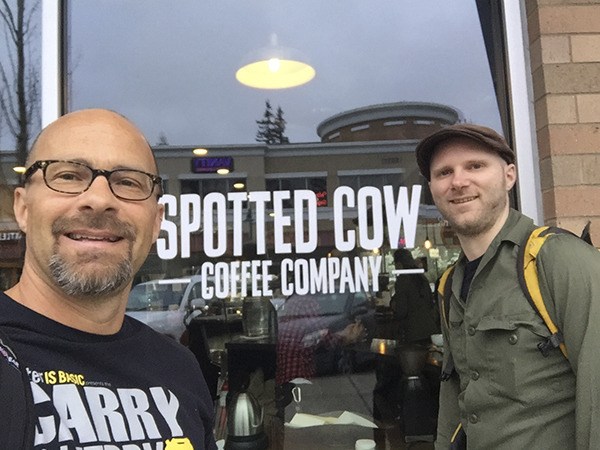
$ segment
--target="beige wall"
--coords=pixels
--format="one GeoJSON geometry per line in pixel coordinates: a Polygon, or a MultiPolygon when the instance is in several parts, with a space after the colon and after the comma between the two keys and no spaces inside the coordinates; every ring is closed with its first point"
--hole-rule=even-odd
{"type": "Polygon", "coordinates": [[[539,152],[544,218],[546,224],[556,224],[579,233],[588,220],[592,221],[592,238],[596,246],[600,246],[600,0],[526,0],[528,23],[537,133],[539,152]]]}

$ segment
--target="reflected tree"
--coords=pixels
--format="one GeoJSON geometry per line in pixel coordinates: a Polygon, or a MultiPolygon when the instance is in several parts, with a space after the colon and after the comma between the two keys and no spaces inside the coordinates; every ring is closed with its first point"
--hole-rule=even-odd
{"type": "Polygon", "coordinates": [[[161,131],[158,136],[158,140],[156,144],[158,146],[168,146],[169,144],[169,142],[166,133],[163,131],[161,131]]]}
{"type": "Polygon", "coordinates": [[[35,14],[39,7],[39,1],[30,3],[25,0],[16,0],[12,1],[0,0],[0,16],[6,57],[0,59],[0,111],[1,117],[7,129],[14,139],[18,165],[24,165],[26,160],[28,147],[34,121],[39,118],[39,75],[36,64],[32,63],[32,56],[31,39],[36,30],[35,14]]]}
{"type": "Polygon", "coordinates": [[[274,114],[269,100],[265,100],[265,111],[261,120],[257,120],[258,130],[256,134],[256,141],[268,144],[282,144],[289,143],[289,139],[285,134],[286,121],[283,117],[283,109],[279,106],[274,114]]]}

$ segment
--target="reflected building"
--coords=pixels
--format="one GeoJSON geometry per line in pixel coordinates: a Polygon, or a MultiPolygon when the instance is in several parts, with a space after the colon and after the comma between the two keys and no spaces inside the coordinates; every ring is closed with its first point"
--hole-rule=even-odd
{"type": "Polygon", "coordinates": [[[348,142],[394,140],[419,140],[445,126],[465,121],[462,115],[457,109],[444,105],[433,103],[409,102],[397,102],[363,107],[340,113],[321,122],[317,127],[317,133],[323,143],[332,142],[348,142]]]}

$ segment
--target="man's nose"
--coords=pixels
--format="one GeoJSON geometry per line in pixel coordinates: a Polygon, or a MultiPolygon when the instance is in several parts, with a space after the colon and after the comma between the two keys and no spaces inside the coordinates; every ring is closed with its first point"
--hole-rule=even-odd
{"type": "Polygon", "coordinates": [[[457,169],[453,171],[452,180],[452,186],[456,188],[461,188],[466,186],[470,183],[470,179],[467,172],[465,170],[461,169],[457,169]]]}
{"type": "Polygon", "coordinates": [[[110,209],[116,204],[118,200],[113,193],[110,187],[108,179],[105,175],[100,174],[94,178],[87,190],[83,192],[80,196],[84,202],[85,206],[97,209],[110,209]]]}

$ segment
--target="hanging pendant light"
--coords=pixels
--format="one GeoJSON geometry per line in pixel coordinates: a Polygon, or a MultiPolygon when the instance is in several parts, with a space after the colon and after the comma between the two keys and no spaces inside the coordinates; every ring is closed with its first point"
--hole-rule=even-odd
{"type": "Polygon", "coordinates": [[[431,249],[432,245],[432,244],[428,237],[426,237],[426,240],[424,242],[424,248],[428,250],[431,249]]]}
{"type": "Polygon", "coordinates": [[[432,243],[429,238],[428,233],[428,226],[426,223],[426,238],[424,242],[423,247],[428,250],[432,248],[432,243]]]}
{"type": "Polygon", "coordinates": [[[250,54],[247,58],[247,62],[236,72],[236,79],[241,83],[250,87],[262,89],[284,89],[302,85],[312,80],[316,74],[315,69],[306,62],[306,58],[297,50],[278,45],[276,34],[271,34],[270,45],[250,54]]]}

